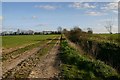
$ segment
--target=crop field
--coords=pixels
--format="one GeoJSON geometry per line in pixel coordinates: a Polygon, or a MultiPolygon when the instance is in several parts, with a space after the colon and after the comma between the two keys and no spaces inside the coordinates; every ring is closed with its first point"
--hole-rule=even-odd
{"type": "Polygon", "coordinates": [[[2,47],[5,48],[12,48],[25,45],[32,43],[38,42],[49,38],[55,37],[57,35],[24,35],[20,36],[3,36],[2,39],[2,47]]]}
{"type": "Polygon", "coordinates": [[[2,48],[2,37],[0,35],[0,48],[2,48]]]}
{"type": "Polygon", "coordinates": [[[66,0],[64,2],[60,0],[59,1],[55,0],[53,2],[49,0],[41,0],[43,1],[37,0],[13,0],[1,0],[2,13],[0,16],[0,20],[4,24],[0,24],[2,30],[0,30],[0,51],[1,49],[0,63],[1,67],[0,72],[0,79],[5,80],[120,80],[120,38],[119,21],[120,17],[118,16],[120,9],[118,0],[107,0],[109,1],[92,0],[88,1],[84,0],[78,0],[74,1],[66,0]]]}
{"type": "MultiPolygon", "coordinates": [[[[21,36],[3,36],[2,41],[3,39],[3,45],[4,49],[2,53],[3,53],[2,56],[2,61],[3,65],[2,67],[3,73],[2,77],[5,78],[15,77],[18,78],[28,78],[30,74],[30,70],[31,71],[35,69],[35,65],[40,62],[41,58],[41,56],[46,55],[48,54],[46,53],[50,53],[52,49],[55,49],[52,53],[48,55],[48,56],[54,53],[56,53],[54,52],[58,50],[57,49],[56,47],[59,46],[60,39],[60,35],[30,35],[24,36],[25,35],[21,36]],[[7,52],[4,50],[8,50],[7,52]],[[55,48],[52,47],[56,46],[55,48]],[[23,47],[20,47],[21,46],[23,47]],[[19,72],[21,73],[18,73],[19,72]]],[[[52,64],[50,63],[50,65],[54,65],[52,64]]],[[[44,57],[46,58],[45,60],[48,58],[44,57]]],[[[42,75],[41,77],[43,77],[42,75]]]]}
{"type": "MultiPolygon", "coordinates": [[[[89,40],[85,40],[78,43],[81,48],[75,43],[70,40],[66,35],[62,34],[63,35],[34,35],[10,36],[3,36],[2,38],[3,44],[2,61],[2,78],[8,79],[11,78],[51,78],[56,79],[56,78],[64,80],[66,80],[78,78],[81,80],[110,80],[115,79],[113,80],[118,80],[120,79],[120,75],[118,69],[117,69],[113,66],[118,66],[119,64],[119,57],[118,50],[119,48],[114,45],[110,45],[115,48],[116,49],[112,49],[108,47],[109,45],[101,42],[101,43],[98,44],[103,44],[100,46],[95,46],[93,45],[98,43],[96,41],[92,43],[93,47],[97,47],[95,49],[97,48],[105,49],[104,54],[100,53],[102,52],[97,52],[99,56],[99,58],[94,57],[91,55],[87,55],[87,52],[85,52],[84,49],[87,51],[88,49],[93,50],[93,48],[88,47],[89,42],[91,43],[91,39],[90,41],[89,40]],[[107,60],[106,61],[104,60],[108,58],[113,59],[113,63],[116,63],[116,65],[112,66],[107,63],[111,61],[107,60]],[[116,53],[115,55],[110,53],[116,51],[116,53]],[[85,41],[86,41],[88,42],[86,43],[85,41]],[[111,51],[109,52],[106,51],[111,51]],[[107,55],[108,57],[105,56],[107,55]],[[82,48],[83,46],[83,50],[82,48]]],[[[95,38],[103,38],[102,36],[106,37],[108,35],[100,34],[93,34],[92,36],[95,38]]],[[[117,35],[113,35],[111,36],[115,36],[117,35]]]]}
{"type": "Polygon", "coordinates": [[[91,40],[95,40],[100,41],[109,42],[118,44],[120,41],[120,34],[92,34],[90,37],[91,40]]]}

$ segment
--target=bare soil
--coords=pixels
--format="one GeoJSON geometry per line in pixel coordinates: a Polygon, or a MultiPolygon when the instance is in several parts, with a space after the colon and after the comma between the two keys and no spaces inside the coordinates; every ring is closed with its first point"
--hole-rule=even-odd
{"type": "Polygon", "coordinates": [[[40,62],[38,64],[34,70],[32,70],[29,76],[29,78],[57,78],[59,73],[60,60],[58,56],[59,51],[58,53],[59,45],[60,41],[58,41],[49,53],[42,57],[40,62]]]}
{"type": "Polygon", "coordinates": [[[37,48],[35,48],[31,50],[25,52],[21,55],[18,57],[14,59],[3,62],[2,67],[2,74],[4,74],[11,69],[12,69],[18,65],[19,63],[23,61],[29,57],[33,54],[37,52],[39,50],[44,46],[52,41],[51,39],[50,41],[49,41],[45,44],[37,48]]]}
{"type": "MultiPolygon", "coordinates": [[[[57,42],[51,50],[52,51],[47,52],[49,53],[43,56],[41,56],[40,60],[36,66],[37,67],[34,67],[32,71],[30,73],[28,77],[29,78],[51,78],[58,77],[59,71],[60,60],[58,56],[59,50],[60,44],[59,46],[60,41],[59,38],[57,42]]],[[[28,51],[26,51],[19,56],[10,60],[6,61],[2,63],[2,74],[4,74],[0,76],[0,77],[4,75],[5,73],[5,76],[7,72],[13,69],[13,71],[17,69],[15,69],[18,65],[19,64],[27,59],[31,56],[37,53],[38,50],[39,52],[39,50],[44,48],[47,44],[48,44],[53,40],[49,40],[48,42],[40,46],[41,47],[34,48],[28,51]]]]}

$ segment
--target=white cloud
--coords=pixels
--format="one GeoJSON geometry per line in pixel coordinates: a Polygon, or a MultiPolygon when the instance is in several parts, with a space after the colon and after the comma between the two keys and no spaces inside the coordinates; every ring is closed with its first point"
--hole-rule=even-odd
{"type": "Polygon", "coordinates": [[[107,11],[112,11],[114,13],[118,13],[118,3],[116,2],[113,2],[109,3],[105,5],[102,7],[101,8],[102,10],[107,11]]]}
{"type": "Polygon", "coordinates": [[[101,9],[110,10],[117,10],[118,8],[118,3],[114,2],[116,3],[109,3],[103,7],[101,7],[101,9]]]}
{"type": "Polygon", "coordinates": [[[2,18],[4,17],[0,16],[0,21],[4,19],[2,18]]]}
{"type": "Polygon", "coordinates": [[[37,19],[39,17],[35,16],[32,16],[32,19],[37,19]]]}
{"type": "Polygon", "coordinates": [[[20,18],[23,20],[33,20],[34,18],[34,20],[39,18],[40,17],[33,15],[34,16],[24,17],[20,18]]]}
{"type": "Polygon", "coordinates": [[[44,27],[49,25],[45,23],[41,23],[36,25],[38,27],[44,27]]]}
{"type": "Polygon", "coordinates": [[[105,15],[107,14],[100,12],[90,11],[85,13],[88,15],[93,16],[98,16],[105,15]]]}
{"type": "Polygon", "coordinates": [[[114,13],[118,14],[118,10],[113,10],[114,13]]]}
{"type": "Polygon", "coordinates": [[[76,9],[89,8],[95,8],[96,6],[95,5],[91,5],[88,3],[74,2],[76,3],[74,3],[68,6],[71,7],[76,8],[76,9]]]}
{"type": "Polygon", "coordinates": [[[48,5],[36,5],[33,7],[37,8],[49,10],[54,10],[60,7],[56,6],[48,5]]]}
{"type": "Polygon", "coordinates": [[[96,6],[91,5],[87,3],[85,3],[84,6],[84,8],[95,8],[96,6]]]}

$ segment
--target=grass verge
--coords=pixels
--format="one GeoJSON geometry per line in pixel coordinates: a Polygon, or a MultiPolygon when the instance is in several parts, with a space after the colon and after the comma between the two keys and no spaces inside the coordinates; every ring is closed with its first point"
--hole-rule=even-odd
{"type": "Polygon", "coordinates": [[[61,66],[61,75],[63,78],[63,79],[67,80],[71,79],[75,80],[73,79],[77,78],[81,80],[120,80],[120,76],[116,71],[116,70],[102,62],[98,60],[92,60],[84,56],[80,55],[79,51],[78,51],[75,49],[69,46],[67,41],[65,40],[64,39],[61,43],[61,50],[60,57],[63,63],[61,66]]]}

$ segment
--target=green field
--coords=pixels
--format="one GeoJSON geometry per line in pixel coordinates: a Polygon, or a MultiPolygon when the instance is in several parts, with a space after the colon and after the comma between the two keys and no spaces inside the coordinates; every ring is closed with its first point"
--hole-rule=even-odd
{"type": "Polygon", "coordinates": [[[90,38],[90,39],[99,41],[103,41],[108,42],[108,41],[116,43],[119,43],[120,39],[119,36],[120,38],[120,34],[92,34],[90,38]]]}
{"type": "Polygon", "coordinates": [[[0,35],[0,47],[2,47],[2,37],[0,35]]]}
{"type": "MultiPolygon", "coordinates": [[[[17,47],[25,45],[32,43],[38,42],[42,40],[49,39],[47,38],[52,38],[56,36],[59,36],[57,35],[21,35],[23,36],[19,35],[21,36],[17,35],[19,36],[3,36],[2,39],[2,47],[5,48],[10,48],[17,47]]],[[[1,37],[0,36],[0,38],[1,38],[1,37]]]]}

